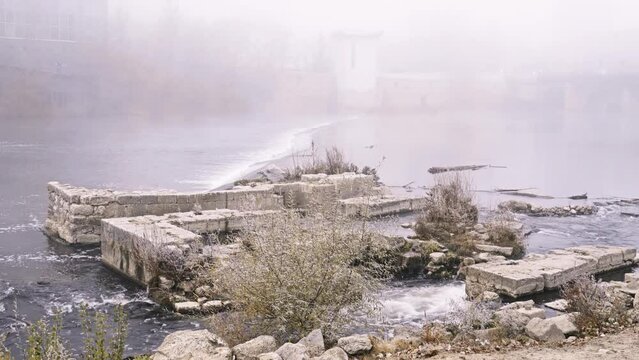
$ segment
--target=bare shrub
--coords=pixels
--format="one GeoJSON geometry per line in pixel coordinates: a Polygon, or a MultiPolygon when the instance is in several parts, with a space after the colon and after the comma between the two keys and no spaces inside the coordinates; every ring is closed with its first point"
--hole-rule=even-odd
{"type": "Polygon", "coordinates": [[[136,258],[143,262],[146,270],[151,280],[149,283],[153,286],[157,285],[158,280],[160,276],[165,276],[173,280],[177,283],[183,281],[192,280],[208,272],[210,265],[201,254],[203,244],[198,242],[193,242],[186,244],[177,242],[156,226],[149,226],[144,231],[144,241],[137,242],[135,248],[136,258]]]}
{"type": "Polygon", "coordinates": [[[513,247],[513,252],[511,256],[514,258],[521,258],[525,253],[525,245],[523,241],[523,237],[519,231],[514,229],[512,225],[515,220],[511,214],[505,213],[498,215],[489,222],[486,227],[488,236],[489,236],[488,242],[498,246],[509,247],[513,247]]]}
{"type": "Polygon", "coordinates": [[[605,286],[600,282],[596,281],[594,277],[583,276],[561,287],[561,295],[568,303],[567,310],[571,312],[578,312],[575,320],[575,324],[582,334],[595,335],[607,332],[612,332],[630,324],[630,319],[627,311],[626,302],[622,295],[612,292],[608,292],[605,286]]]}
{"type": "Polygon", "coordinates": [[[472,337],[474,330],[480,330],[494,327],[493,317],[497,303],[477,301],[451,301],[451,309],[445,321],[447,329],[457,336],[465,337],[468,336],[472,337]]]}
{"type": "Polygon", "coordinates": [[[466,225],[472,225],[476,223],[478,218],[478,210],[474,203],[474,198],[469,180],[458,173],[451,175],[447,175],[437,176],[435,184],[430,191],[427,199],[428,205],[423,215],[423,220],[427,222],[439,224],[466,225]]]}
{"type": "Polygon", "coordinates": [[[232,264],[216,269],[214,278],[220,279],[216,282],[235,304],[236,308],[250,318],[258,319],[262,325],[270,327],[273,334],[279,329],[293,338],[299,337],[316,328],[323,328],[326,333],[335,332],[351,321],[355,313],[375,312],[379,305],[373,294],[380,287],[380,279],[388,275],[384,267],[367,260],[374,257],[369,255],[374,249],[373,242],[364,225],[356,226],[337,211],[310,211],[305,217],[290,209],[267,219],[255,219],[239,238],[243,245],[242,250],[232,264]]]}

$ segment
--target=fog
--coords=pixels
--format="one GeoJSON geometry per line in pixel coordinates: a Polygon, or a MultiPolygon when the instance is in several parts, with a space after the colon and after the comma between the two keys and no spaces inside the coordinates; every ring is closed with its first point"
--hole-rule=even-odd
{"type": "Polygon", "coordinates": [[[194,117],[233,113],[332,114],[348,109],[364,112],[395,111],[409,112],[458,107],[501,107],[521,100],[533,106],[581,107],[593,99],[584,96],[576,106],[547,98],[549,80],[568,89],[576,78],[594,88],[613,87],[624,105],[637,103],[635,75],[639,69],[638,25],[635,18],[639,5],[629,0],[598,1],[594,0],[535,1],[409,0],[400,1],[374,0],[325,1],[261,0],[211,1],[201,0],[1,0],[0,5],[0,113],[9,118],[51,118],[69,116],[140,114],[155,117],[171,116],[194,117]],[[537,95],[520,95],[513,85],[535,81],[537,95]],[[345,64],[352,61],[350,71],[345,64]]]}

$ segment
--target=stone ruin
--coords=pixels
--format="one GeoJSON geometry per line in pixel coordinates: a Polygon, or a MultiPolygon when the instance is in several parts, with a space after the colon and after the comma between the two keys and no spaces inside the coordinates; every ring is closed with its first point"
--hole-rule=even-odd
{"type": "MultiPolygon", "coordinates": [[[[261,184],[254,186],[237,186],[229,190],[189,193],[169,191],[138,191],[128,192],[105,189],[89,189],[52,182],[48,184],[49,202],[45,233],[71,244],[86,244],[101,243],[102,263],[141,285],[149,285],[152,276],[143,249],[151,245],[187,251],[192,244],[203,243],[207,234],[227,233],[241,230],[251,219],[272,214],[284,208],[307,209],[312,206],[332,206],[350,216],[382,216],[418,210],[425,206],[425,197],[400,197],[391,195],[389,190],[378,186],[371,175],[347,173],[335,175],[314,174],[302,176],[300,181],[287,183],[261,184]]],[[[233,252],[233,245],[208,245],[207,250],[211,257],[223,258],[233,252]]]]}

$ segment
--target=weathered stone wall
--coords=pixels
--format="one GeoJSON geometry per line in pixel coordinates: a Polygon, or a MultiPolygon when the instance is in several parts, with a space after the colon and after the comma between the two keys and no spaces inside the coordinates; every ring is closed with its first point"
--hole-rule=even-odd
{"type": "MultiPolygon", "coordinates": [[[[150,257],[154,256],[153,251],[162,247],[166,250],[170,246],[177,251],[188,251],[191,243],[202,243],[201,234],[223,232],[230,232],[240,230],[246,226],[253,218],[272,215],[275,211],[243,211],[222,209],[203,211],[197,214],[193,212],[183,212],[159,216],[151,215],[127,218],[102,219],[101,253],[103,263],[130,279],[147,286],[157,272],[150,257]]],[[[216,256],[221,256],[224,252],[216,252],[216,256]]]]}
{"type": "Polygon", "coordinates": [[[192,211],[197,204],[204,210],[225,209],[248,210],[265,210],[278,209],[283,206],[282,197],[274,194],[272,185],[268,185],[223,191],[192,193],[184,193],[168,191],[123,192],[104,189],[90,189],[61,184],[57,182],[50,182],[48,186],[49,206],[45,230],[49,235],[58,237],[69,243],[100,243],[101,219],[150,215],[161,215],[180,212],[192,211]]]}

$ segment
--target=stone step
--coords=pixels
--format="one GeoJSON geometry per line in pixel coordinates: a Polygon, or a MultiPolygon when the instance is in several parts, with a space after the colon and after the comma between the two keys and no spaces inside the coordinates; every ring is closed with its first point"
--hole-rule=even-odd
{"type": "Polygon", "coordinates": [[[485,291],[492,291],[505,296],[516,298],[558,288],[562,285],[583,275],[591,275],[629,266],[635,263],[636,249],[625,247],[590,245],[551,251],[547,254],[532,254],[520,260],[506,260],[473,265],[468,267],[466,271],[466,292],[471,295],[485,291]]]}

